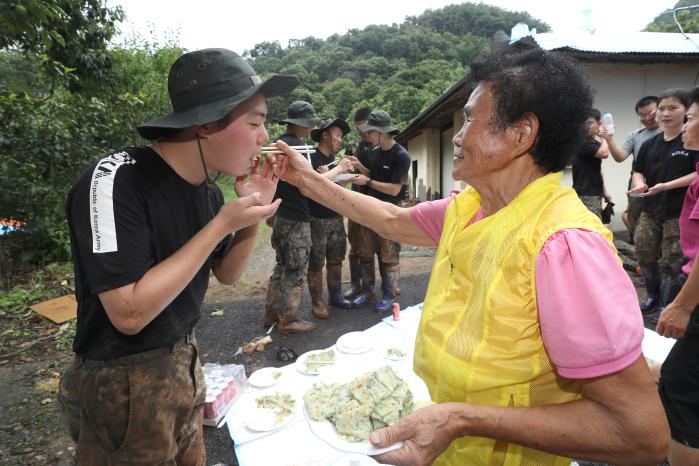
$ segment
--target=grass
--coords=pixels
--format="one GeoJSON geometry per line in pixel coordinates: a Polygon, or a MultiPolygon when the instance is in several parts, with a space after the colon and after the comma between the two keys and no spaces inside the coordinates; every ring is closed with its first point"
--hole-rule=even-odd
{"type": "Polygon", "coordinates": [[[69,349],[75,333],[76,319],[58,325],[34,312],[28,306],[73,292],[72,263],[53,263],[41,268],[37,268],[23,276],[17,277],[15,286],[0,296],[0,325],[3,344],[0,348],[0,366],[55,356],[56,351],[64,351],[69,349]]]}

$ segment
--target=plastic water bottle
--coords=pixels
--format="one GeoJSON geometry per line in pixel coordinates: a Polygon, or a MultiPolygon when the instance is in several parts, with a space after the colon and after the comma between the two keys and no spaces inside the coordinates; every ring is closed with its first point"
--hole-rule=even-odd
{"type": "Polygon", "coordinates": [[[613,119],[612,114],[607,111],[606,110],[604,114],[602,117],[601,124],[605,131],[609,134],[614,134],[614,123],[613,119]]]}

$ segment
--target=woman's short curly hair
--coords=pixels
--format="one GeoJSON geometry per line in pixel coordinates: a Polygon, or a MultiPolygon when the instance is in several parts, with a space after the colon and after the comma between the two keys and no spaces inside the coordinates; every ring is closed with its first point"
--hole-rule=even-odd
{"type": "Polygon", "coordinates": [[[585,138],[584,125],[593,103],[593,91],[586,76],[578,64],[560,53],[537,49],[523,50],[506,49],[492,52],[471,65],[470,82],[474,85],[481,83],[492,84],[493,114],[490,124],[493,129],[503,131],[514,124],[526,114],[532,114],[539,120],[539,130],[534,146],[529,150],[537,165],[548,171],[562,171],[585,138]]]}

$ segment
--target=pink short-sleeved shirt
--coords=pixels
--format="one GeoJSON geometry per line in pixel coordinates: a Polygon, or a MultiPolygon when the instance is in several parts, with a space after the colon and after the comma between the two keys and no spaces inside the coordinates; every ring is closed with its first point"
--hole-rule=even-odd
{"type": "MultiPolygon", "coordinates": [[[[696,178],[690,185],[686,193],[683,206],[679,220],[680,232],[680,243],[683,254],[690,259],[682,268],[683,272],[689,275],[691,271],[699,249],[699,178],[696,178]]],[[[699,162],[695,169],[699,174],[699,162]]]]}
{"type": "MultiPolygon", "coordinates": [[[[595,232],[577,229],[558,231],[546,241],[536,260],[537,301],[542,338],[548,354],[561,376],[572,379],[593,378],[620,371],[633,363],[641,354],[641,344],[643,337],[643,323],[635,290],[612,249],[602,236],[595,232]]],[[[411,209],[411,220],[438,244],[441,236],[446,209],[451,198],[421,203],[411,209]]],[[[470,225],[483,218],[482,211],[472,218],[470,225]]]]}

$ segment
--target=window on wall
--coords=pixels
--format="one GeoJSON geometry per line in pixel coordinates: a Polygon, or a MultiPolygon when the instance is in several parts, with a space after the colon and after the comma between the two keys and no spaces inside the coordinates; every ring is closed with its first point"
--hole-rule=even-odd
{"type": "Polygon", "coordinates": [[[435,198],[441,198],[448,194],[453,189],[457,186],[452,178],[452,174],[454,153],[454,149],[452,141],[454,133],[453,126],[449,126],[441,129],[440,136],[440,181],[439,192],[435,192],[435,198]]]}

